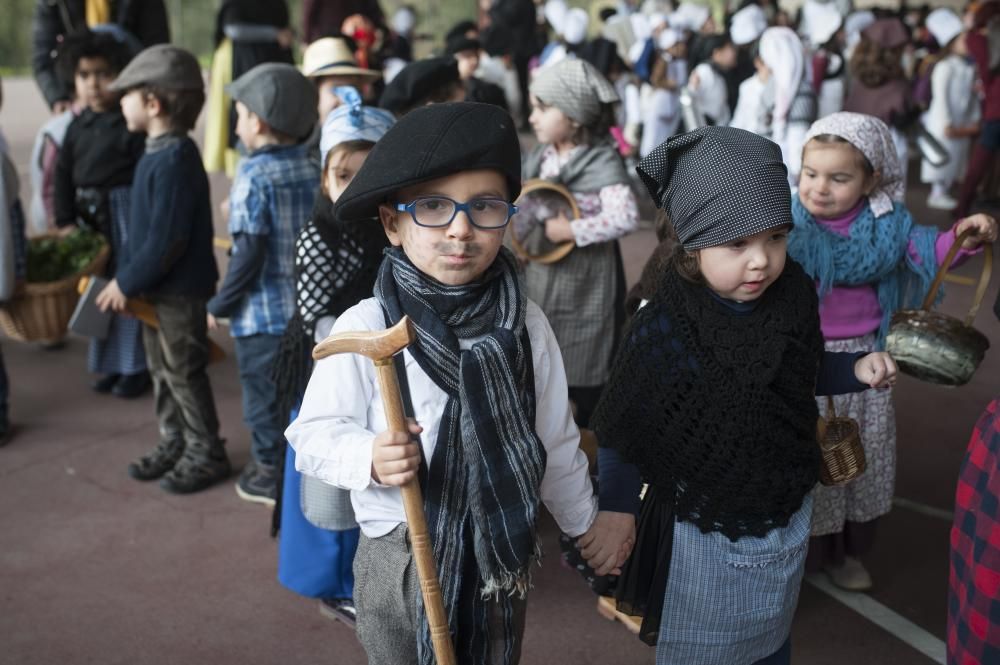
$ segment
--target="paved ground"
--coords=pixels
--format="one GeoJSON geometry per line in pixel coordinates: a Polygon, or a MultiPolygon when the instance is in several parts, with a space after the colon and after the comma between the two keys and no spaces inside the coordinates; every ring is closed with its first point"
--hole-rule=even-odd
{"type": "MultiPolygon", "coordinates": [[[[193,497],[173,497],[127,478],[125,465],[155,442],[151,399],[125,402],[89,392],[83,341],[74,339],[66,349],[53,352],[4,340],[3,351],[13,383],[12,417],[19,430],[0,458],[0,665],[187,663],[240,664],[363,663],[363,654],[349,629],[318,616],[315,603],[292,594],[275,582],[276,546],[267,536],[268,511],[239,500],[229,483],[193,497]]],[[[1000,358],[994,350],[970,385],[951,391],[903,378],[896,391],[899,431],[899,497],[917,505],[897,509],[887,517],[869,564],[877,583],[873,593],[846,597],[846,604],[809,582],[804,587],[793,633],[794,661],[800,665],[942,663],[947,581],[948,521],[958,466],[976,416],[996,392],[1000,358]]],[[[594,596],[551,555],[538,573],[528,616],[524,663],[652,664],[653,651],[594,612],[594,596]]],[[[35,128],[48,115],[29,80],[7,80],[0,122],[23,172],[35,128]]],[[[235,464],[248,459],[248,433],[242,425],[235,363],[231,357],[210,370],[224,431],[235,464]]],[[[648,230],[623,243],[629,277],[635,278],[654,243],[648,230]]],[[[910,198],[920,222],[946,224],[945,215],[925,212],[919,188],[910,198]]],[[[986,306],[976,325],[997,344],[1000,328],[986,306]]],[[[968,303],[969,290],[954,288],[944,310],[957,312],[968,303]]],[[[547,552],[557,552],[554,525],[547,519],[543,531],[547,552]]],[[[216,179],[217,199],[224,193],[225,179],[216,179]]]]}

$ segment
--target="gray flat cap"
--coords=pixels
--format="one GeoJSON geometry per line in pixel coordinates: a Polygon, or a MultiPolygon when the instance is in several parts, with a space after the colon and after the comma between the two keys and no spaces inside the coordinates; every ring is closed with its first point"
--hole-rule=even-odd
{"type": "Polygon", "coordinates": [[[265,63],[252,68],[227,87],[227,93],[235,100],[241,102],[273,129],[299,140],[304,139],[312,132],[318,120],[318,94],[315,85],[293,65],[281,63],[265,63]]]}
{"type": "Polygon", "coordinates": [[[183,49],[167,44],[158,44],[141,51],[120,73],[110,86],[111,90],[119,92],[146,85],[150,85],[169,90],[204,90],[204,84],[200,66],[194,55],[183,49]]]}

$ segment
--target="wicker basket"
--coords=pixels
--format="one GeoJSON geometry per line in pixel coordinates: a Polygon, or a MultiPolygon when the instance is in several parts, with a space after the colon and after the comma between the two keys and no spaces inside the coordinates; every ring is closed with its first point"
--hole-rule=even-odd
{"type": "Polygon", "coordinates": [[[828,486],[840,485],[854,480],[866,470],[866,459],[857,422],[850,418],[837,417],[832,398],[827,397],[828,411],[826,419],[820,418],[818,425],[818,441],[821,449],[822,461],[820,472],[821,484],[828,486]]]}
{"type": "Polygon", "coordinates": [[[110,256],[110,248],[105,244],[94,259],[82,270],[70,276],[54,282],[26,283],[19,288],[12,299],[0,307],[0,329],[10,338],[23,342],[52,341],[62,339],[66,334],[68,324],[79,298],[77,287],[80,277],[102,272],[110,256]]]}
{"type": "MultiPolygon", "coordinates": [[[[898,311],[892,318],[886,341],[886,349],[897,363],[901,371],[922,380],[940,385],[957,386],[965,384],[971,379],[990,345],[989,340],[971,325],[975,318],[989,284],[992,270],[992,245],[984,244],[984,263],[971,309],[964,321],[931,310],[942,282],[947,277],[947,270],[963,241],[970,231],[966,231],[956,240],[944,261],[920,309],[898,311]]],[[[951,277],[952,281],[975,284],[973,280],[951,277]]]]}
{"type": "MultiPolygon", "coordinates": [[[[556,245],[545,239],[541,233],[537,231],[532,238],[518,238],[512,229],[510,236],[511,247],[517,256],[523,260],[544,264],[556,263],[566,257],[575,247],[575,242],[569,241],[556,245]]],[[[548,194],[560,198],[570,211],[570,219],[578,219],[582,216],[575,198],[569,190],[563,186],[543,179],[529,179],[523,183],[519,201],[527,195],[536,192],[548,194]]],[[[529,231],[528,236],[533,235],[529,231]]]]}

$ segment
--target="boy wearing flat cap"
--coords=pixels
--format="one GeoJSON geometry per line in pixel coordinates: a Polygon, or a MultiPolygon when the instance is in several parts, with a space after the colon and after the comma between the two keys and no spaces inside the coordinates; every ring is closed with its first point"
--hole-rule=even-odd
{"type": "Polygon", "coordinates": [[[129,131],[147,134],[145,152],[136,167],[131,190],[129,233],[112,282],[98,295],[97,304],[103,309],[123,310],[129,297],[142,297],[155,307],[159,328],[143,327],[143,343],[154,390],[160,441],[154,450],[128,466],[132,478],[145,481],[159,479],[161,488],[172,493],[192,493],[206,488],[230,475],[231,467],[219,435],[219,423],[207,370],[209,345],[206,328],[205,303],[213,294],[218,276],[213,247],[212,211],[208,181],[197,146],[189,137],[206,98],[200,67],[193,54],[169,45],[157,45],[138,54],[109,87],[124,94],[120,104],[129,131]]]}
{"type": "Polygon", "coordinates": [[[227,274],[218,294],[208,304],[208,328],[216,327],[216,316],[229,318],[240,374],[244,420],[251,431],[251,458],[235,487],[240,497],[248,501],[275,505],[277,468],[286,423],[280,421],[277,397],[271,371],[286,324],[295,309],[294,247],[302,226],[311,214],[319,181],[319,167],[308,157],[305,143],[317,121],[317,90],[292,64],[268,63],[253,68],[230,85],[228,91],[235,102],[237,113],[236,132],[250,154],[240,162],[231,192],[228,228],[234,242],[227,274]]]}
{"type": "Polygon", "coordinates": [[[543,500],[564,531],[576,537],[590,528],[597,508],[568,400],[560,349],[541,310],[525,298],[512,254],[502,246],[504,230],[516,208],[510,203],[520,193],[520,151],[512,117],[496,106],[461,102],[424,106],[405,115],[379,141],[337,203],[335,214],[341,223],[381,223],[391,243],[376,281],[374,297],[360,302],[337,319],[333,332],[385,329],[407,315],[415,325],[416,341],[403,352],[402,372],[415,421],[409,433],[388,431],[373,363],[353,354],[333,355],[316,363],[298,418],[286,431],[299,471],[352,491],[352,501],[362,533],[354,564],[358,635],[372,664],[434,663],[431,639],[410,551],[400,486],[418,476],[422,482],[429,534],[458,663],[519,663],[531,566],[541,556],[535,524],[543,500]]]}

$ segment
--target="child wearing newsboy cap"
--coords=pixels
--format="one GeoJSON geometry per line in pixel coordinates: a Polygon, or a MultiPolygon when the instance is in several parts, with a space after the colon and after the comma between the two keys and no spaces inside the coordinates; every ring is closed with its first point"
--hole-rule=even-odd
{"type": "Polygon", "coordinates": [[[214,291],[218,273],[214,257],[212,215],[209,185],[196,144],[188,137],[204,104],[204,87],[200,67],[193,54],[170,45],[155,45],[137,55],[110,86],[123,94],[121,106],[129,131],[147,133],[145,153],[136,166],[131,193],[129,234],[113,281],[101,292],[96,303],[103,309],[124,310],[128,297],[142,297],[155,307],[159,328],[143,327],[143,342],[154,389],[160,439],[153,451],[129,465],[128,473],[142,482],[157,479],[165,491],[184,494],[204,489],[229,475],[232,470],[221,439],[214,399],[206,369],[209,347],[206,326],[205,304],[214,291]]]}
{"type": "Polygon", "coordinates": [[[319,184],[320,169],[308,157],[305,141],[311,134],[318,119],[316,87],[291,64],[269,63],[256,66],[231,84],[227,90],[235,102],[237,114],[236,132],[249,154],[240,162],[230,196],[229,231],[233,238],[233,248],[227,274],[218,294],[208,303],[209,327],[214,329],[216,317],[229,319],[240,372],[244,420],[251,431],[251,458],[235,487],[240,497],[248,501],[274,506],[277,487],[277,465],[283,449],[285,423],[279,415],[278,396],[270,373],[287,323],[295,311],[295,242],[304,223],[310,218],[319,184]]]}

